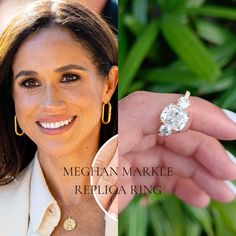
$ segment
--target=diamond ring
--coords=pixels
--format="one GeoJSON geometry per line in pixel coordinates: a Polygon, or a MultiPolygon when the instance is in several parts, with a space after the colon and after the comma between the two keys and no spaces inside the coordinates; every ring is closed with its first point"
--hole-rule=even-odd
{"type": "Polygon", "coordinates": [[[159,132],[160,136],[167,136],[171,135],[174,131],[178,132],[184,129],[189,119],[189,114],[186,110],[190,105],[189,99],[190,93],[189,91],[186,91],[185,95],[180,97],[178,100],[177,105],[172,103],[166,106],[163,110],[160,116],[160,119],[163,124],[160,127],[159,132]]]}

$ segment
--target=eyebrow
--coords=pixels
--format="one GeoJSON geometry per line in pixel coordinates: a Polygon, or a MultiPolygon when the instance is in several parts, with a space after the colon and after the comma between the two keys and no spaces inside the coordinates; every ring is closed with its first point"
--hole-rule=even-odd
{"type": "Polygon", "coordinates": [[[30,71],[25,70],[21,71],[15,76],[15,79],[19,78],[17,77],[26,76],[34,76],[38,74],[34,71],[30,71]]]}
{"type": "Polygon", "coordinates": [[[84,71],[88,71],[87,70],[85,67],[78,65],[74,64],[71,64],[64,66],[56,69],[55,71],[58,72],[63,72],[68,70],[75,69],[84,71]]]}
{"type": "MultiPolygon", "coordinates": [[[[71,64],[55,69],[56,72],[62,72],[73,69],[85,71],[86,71],[88,70],[84,67],[79,65],[74,64],[71,64]]],[[[16,79],[22,76],[36,76],[37,74],[38,73],[34,71],[24,70],[22,71],[21,71],[15,76],[15,80],[16,79]]]]}

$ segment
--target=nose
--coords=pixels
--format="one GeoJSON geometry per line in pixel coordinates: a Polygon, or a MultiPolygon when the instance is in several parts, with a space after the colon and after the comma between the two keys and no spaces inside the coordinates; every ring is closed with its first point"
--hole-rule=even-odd
{"type": "Polygon", "coordinates": [[[42,97],[41,106],[43,109],[44,110],[51,113],[56,113],[65,108],[66,104],[65,98],[64,98],[62,93],[60,92],[59,88],[55,88],[57,87],[55,86],[48,85],[45,89],[42,97]]]}

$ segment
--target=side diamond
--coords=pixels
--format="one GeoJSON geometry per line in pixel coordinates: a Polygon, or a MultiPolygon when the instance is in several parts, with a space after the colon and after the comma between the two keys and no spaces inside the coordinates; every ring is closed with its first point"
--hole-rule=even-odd
{"type": "Polygon", "coordinates": [[[190,103],[188,99],[184,97],[180,97],[178,100],[177,105],[181,107],[183,109],[185,109],[189,107],[190,103]]]}
{"type": "Polygon", "coordinates": [[[172,134],[172,130],[171,126],[167,125],[161,125],[160,129],[159,130],[160,135],[163,136],[168,136],[172,134]]]}

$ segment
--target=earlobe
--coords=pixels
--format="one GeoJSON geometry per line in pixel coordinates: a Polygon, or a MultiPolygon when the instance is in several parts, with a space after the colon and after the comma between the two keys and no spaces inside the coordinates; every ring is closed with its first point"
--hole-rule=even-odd
{"type": "Polygon", "coordinates": [[[104,99],[104,101],[109,101],[111,98],[113,94],[114,93],[118,83],[118,66],[112,66],[109,72],[105,83],[106,83],[105,89],[106,88],[104,92],[105,92],[103,97],[104,99]]]}

